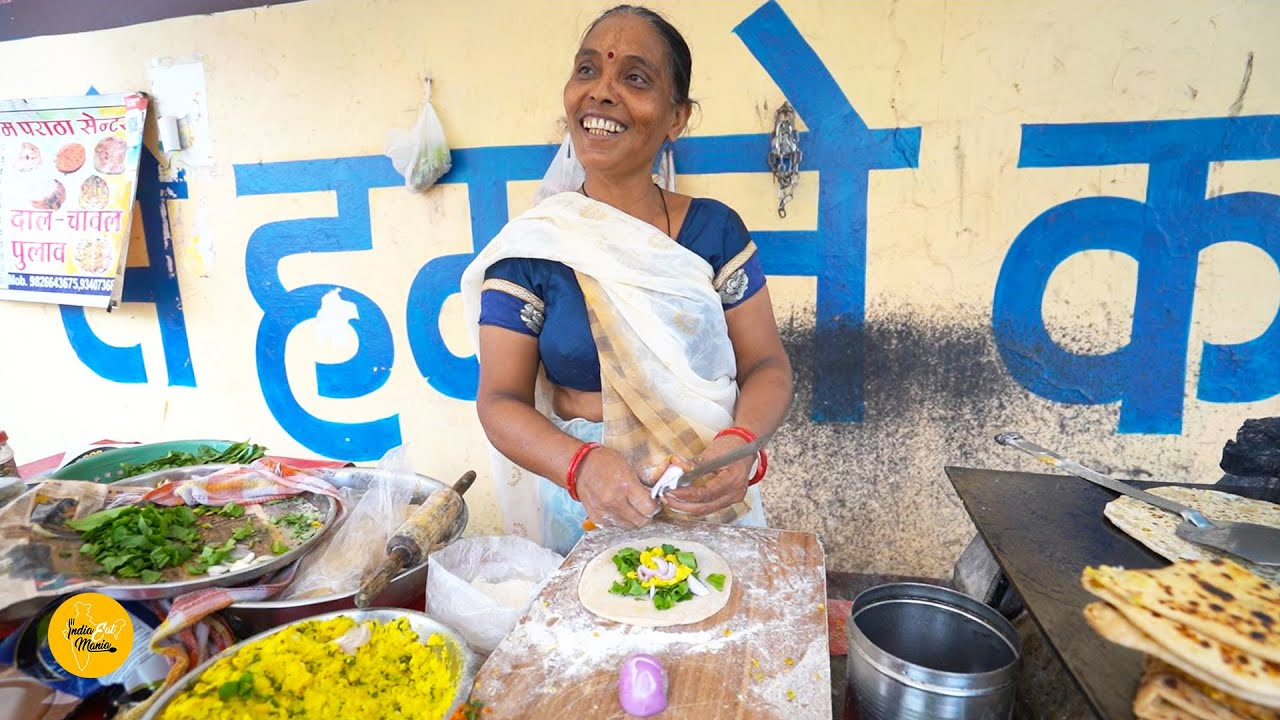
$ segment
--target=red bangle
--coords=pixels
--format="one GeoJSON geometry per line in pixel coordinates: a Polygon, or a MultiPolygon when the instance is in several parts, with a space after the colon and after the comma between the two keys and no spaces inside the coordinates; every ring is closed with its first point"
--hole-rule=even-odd
{"type": "MultiPolygon", "coordinates": [[[[720,431],[716,436],[717,439],[726,435],[734,435],[748,442],[755,442],[758,438],[753,432],[739,426],[733,426],[720,431]]],[[[768,464],[767,454],[762,447],[758,452],[758,464],[756,473],[749,481],[748,486],[754,485],[760,482],[767,470],[768,464]]]]}
{"type": "Polygon", "coordinates": [[[586,442],[575,453],[569,465],[566,477],[566,488],[571,498],[575,501],[580,501],[577,491],[576,482],[576,475],[579,467],[589,452],[594,449],[602,447],[601,443],[591,442],[586,442]]]}

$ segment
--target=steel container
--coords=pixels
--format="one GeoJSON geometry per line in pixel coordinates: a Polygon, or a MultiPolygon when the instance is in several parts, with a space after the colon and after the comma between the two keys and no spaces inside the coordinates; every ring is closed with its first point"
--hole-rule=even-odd
{"type": "Polygon", "coordinates": [[[965,595],[939,586],[916,583],[893,583],[869,589],[854,599],[849,627],[848,688],[854,695],[860,720],[1008,720],[1012,715],[1020,656],[1020,639],[1011,624],[993,609],[965,595]]]}

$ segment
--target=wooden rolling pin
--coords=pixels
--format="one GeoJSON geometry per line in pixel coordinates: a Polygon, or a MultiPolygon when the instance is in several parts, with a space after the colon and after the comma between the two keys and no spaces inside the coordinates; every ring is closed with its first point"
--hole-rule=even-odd
{"type": "Polygon", "coordinates": [[[475,471],[468,471],[451,487],[434,491],[391,536],[386,545],[386,557],[376,571],[363,582],[355,597],[355,603],[358,608],[367,608],[371,603],[404,568],[419,565],[423,558],[442,538],[458,517],[463,507],[462,496],[476,479],[475,471]]]}

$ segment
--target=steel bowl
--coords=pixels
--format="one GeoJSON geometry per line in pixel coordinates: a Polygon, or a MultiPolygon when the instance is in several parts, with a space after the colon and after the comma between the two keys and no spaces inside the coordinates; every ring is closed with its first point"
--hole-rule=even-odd
{"type": "Polygon", "coordinates": [[[478,665],[476,658],[460,635],[451,628],[432,619],[423,613],[411,610],[382,608],[378,609],[332,612],[297,621],[260,633],[225,650],[201,664],[163,692],[148,709],[143,720],[156,720],[176,697],[195,684],[203,673],[219,660],[238,653],[241,649],[302,622],[313,620],[322,621],[345,615],[358,622],[373,620],[381,622],[393,621],[402,617],[407,618],[412,628],[423,641],[432,634],[437,633],[444,637],[447,646],[450,650],[449,657],[457,659],[458,680],[455,684],[453,700],[443,718],[447,718],[468,698],[478,665]]]}
{"type": "MultiPolygon", "coordinates": [[[[355,608],[354,597],[357,591],[311,598],[234,603],[220,613],[239,637],[259,633],[277,626],[324,613],[355,608]]],[[[336,487],[358,489],[366,487],[374,478],[388,482],[413,482],[415,486],[412,504],[421,504],[434,491],[449,488],[446,484],[427,476],[396,473],[377,469],[352,467],[318,471],[319,475],[336,487]]],[[[425,597],[428,551],[420,564],[407,569],[391,581],[386,589],[374,599],[373,605],[379,607],[422,607],[425,597]]],[[[470,518],[464,496],[460,515],[442,540],[441,546],[449,544],[463,533],[470,518]]]]}

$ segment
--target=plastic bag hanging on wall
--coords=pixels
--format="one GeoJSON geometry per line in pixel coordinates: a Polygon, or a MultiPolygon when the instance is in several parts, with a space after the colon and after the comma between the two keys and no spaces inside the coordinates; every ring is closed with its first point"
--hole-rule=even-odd
{"type": "Polygon", "coordinates": [[[423,106],[416,125],[412,130],[405,132],[394,132],[385,153],[391,160],[394,167],[405,179],[406,186],[414,190],[426,190],[451,169],[451,155],[444,132],[430,99],[432,81],[429,77],[425,82],[425,94],[423,106]]]}
{"type": "Polygon", "coordinates": [[[771,139],[771,148],[768,158],[768,163],[778,187],[778,213],[780,217],[786,218],[786,205],[792,199],[799,180],[799,170],[803,155],[799,145],[799,139],[794,109],[785,101],[775,114],[775,124],[771,139]]]}

